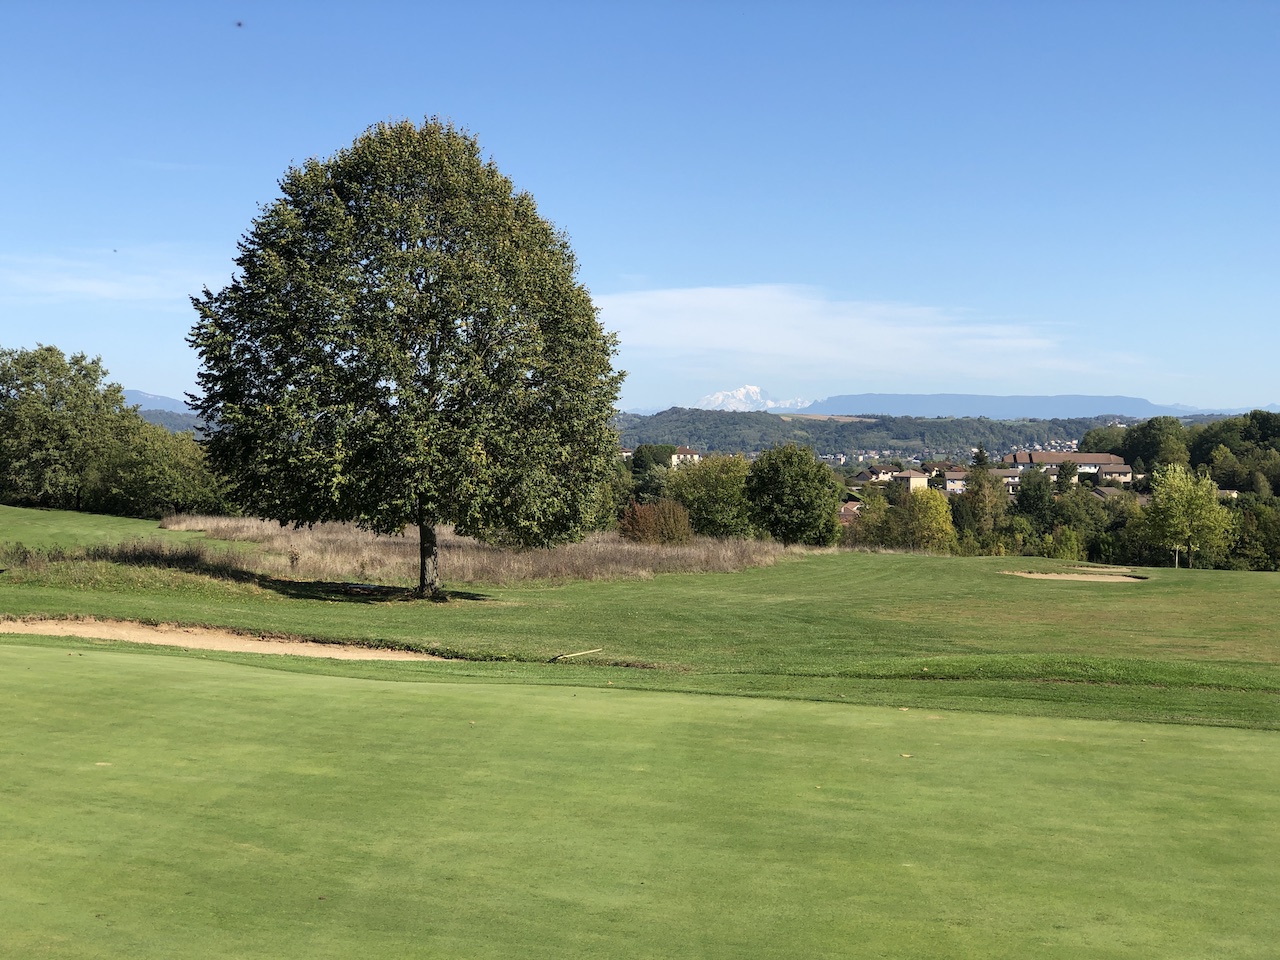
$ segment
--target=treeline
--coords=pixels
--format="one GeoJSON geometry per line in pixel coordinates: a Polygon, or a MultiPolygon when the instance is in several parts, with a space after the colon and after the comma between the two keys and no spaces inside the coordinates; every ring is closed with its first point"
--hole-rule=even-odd
{"type": "Polygon", "coordinates": [[[974,448],[1000,451],[1046,445],[1052,441],[1079,441],[1087,432],[1104,427],[1113,417],[1041,420],[994,421],[983,418],[927,418],[876,416],[820,419],[755,412],[711,411],[676,407],[650,416],[619,414],[615,421],[623,447],[634,448],[644,444],[685,444],[704,453],[751,453],[790,443],[811,447],[819,456],[849,454],[859,450],[891,450],[907,455],[960,456],[967,460],[974,448]]]}
{"type": "Polygon", "coordinates": [[[674,445],[640,445],[628,464],[620,462],[611,495],[619,516],[619,533],[636,542],[681,543],[696,535],[726,539],[770,538],[783,544],[834,545],[839,535],[838,513],[845,489],[830,467],[818,460],[810,449],[789,444],[769,449],[749,464],[743,456],[713,456],[671,468],[674,445]]]}
{"type": "Polygon", "coordinates": [[[845,546],[922,550],[965,555],[1026,555],[1114,564],[1189,566],[1247,570],[1280,570],[1280,498],[1255,492],[1224,497],[1207,469],[1176,460],[1158,462],[1145,478],[1143,493],[1111,487],[1095,488],[1086,476],[1072,484],[1072,472],[1064,465],[1056,480],[1033,468],[1022,472],[1018,493],[1010,499],[1002,479],[992,474],[989,463],[978,462],[970,469],[964,492],[949,498],[937,489],[908,492],[896,486],[863,489],[861,508],[843,532],[845,546]]]}
{"type": "MultiPolygon", "coordinates": [[[[844,490],[835,473],[808,449],[791,445],[770,449],[752,463],[740,456],[714,455],[694,464],[669,467],[673,445],[637,446],[628,467],[620,462],[613,492],[624,537],[674,543],[696,534],[726,538],[771,537],[786,543],[827,544],[837,540],[846,547],[911,550],[945,554],[1031,556],[1114,564],[1280,570],[1280,499],[1253,492],[1225,499],[1209,472],[1176,460],[1177,446],[1157,446],[1170,461],[1157,460],[1141,494],[1114,484],[1097,488],[1090,473],[1080,474],[1070,462],[1060,465],[1055,478],[1037,469],[1026,469],[1012,498],[996,464],[979,447],[962,493],[950,496],[934,486],[909,492],[901,483],[864,486],[857,494],[844,490]],[[803,534],[785,527],[783,518],[806,518],[803,534]]],[[[1167,425],[1159,424],[1132,434],[1135,441],[1147,442],[1167,425]]]]}
{"type": "Polygon", "coordinates": [[[176,433],[143,419],[136,408],[126,403],[120,385],[108,382],[100,360],[76,353],[67,358],[57,347],[39,346],[33,350],[0,350],[0,502],[10,505],[57,508],[153,519],[174,512],[220,513],[229,509],[223,486],[206,467],[203,452],[191,433],[176,433]]]}
{"type": "Polygon", "coordinates": [[[1080,446],[1081,451],[1119,454],[1140,474],[1165,464],[1179,464],[1209,476],[1223,489],[1257,494],[1265,499],[1280,490],[1280,413],[1255,410],[1250,413],[1187,426],[1174,417],[1158,417],[1130,427],[1106,426],[1093,429],[1083,436],[1080,446]]]}

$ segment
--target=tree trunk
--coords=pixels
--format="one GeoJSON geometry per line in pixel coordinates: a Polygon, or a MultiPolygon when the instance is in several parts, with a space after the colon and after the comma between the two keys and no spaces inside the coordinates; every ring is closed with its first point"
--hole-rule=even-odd
{"type": "Polygon", "coordinates": [[[419,557],[419,582],[416,595],[435,599],[443,599],[443,593],[440,587],[438,572],[438,544],[434,524],[420,517],[418,526],[420,544],[419,557]]]}

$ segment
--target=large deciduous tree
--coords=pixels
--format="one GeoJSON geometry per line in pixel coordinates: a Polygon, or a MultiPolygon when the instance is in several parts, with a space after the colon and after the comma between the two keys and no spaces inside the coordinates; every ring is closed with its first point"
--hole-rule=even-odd
{"type": "Polygon", "coordinates": [[[177,435],[143,420],[135,408],[126,405],[120,384],[108,382],[101,360],[79,353],[66,356],[55,346],[39,345],[33,350],[0,350],[0,502],[155,518],[169,512],[191,510],[218,512],[224,507],[217,484],[207,471],[201,451],[190,435],[177,435]]]}
{"type": "Polygon", "coordinates": [[[750,466],[746,479],[746,492],[755,525],[783,543],[827,546],[836,542],[840,531],[838,516],[843,488],[830,467],[818,460],[810,449],[789,444],[766,451],[750,466]]]}
{"type": "Polygon", "coordinates": [[[451,523],[462,533],[539,547],[577,538],[595,522],[601,482],[612,467],[618,441],[609,424],[622,375],[611,368],[616,339],[602,329],[566,237],[538,214],[533,200],[482,158],[475,138],[445,122],[376,124],[344,150],[285,171],[280,197],[264,208],[240,243],[236,275],[227,287],[192,299],[199,316],[190,338],[202,361],[196,405],[208,426],[206,451],[245,508],[263,517],[300,525],[339,519],[388,535],[414,525],[420,537],[419,593],[439,593],[436,525],[451,523]]]}

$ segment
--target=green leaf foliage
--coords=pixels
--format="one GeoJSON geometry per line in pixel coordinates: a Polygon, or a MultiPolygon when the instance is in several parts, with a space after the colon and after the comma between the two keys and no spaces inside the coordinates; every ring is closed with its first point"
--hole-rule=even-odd
{"type": "Polygon", "coordinates": [[[483,538],[539,547],[578,538],[599,521],[600,487],[612,468],[618,442],[609,422],[622,376],[611,367],[616,340],[602,329],[566,237],[538,215],[533,199],[482,158],[474,136],[435,119],[375,125],[344,150],[285,171],[280,197],[268,204],[240,243],[237,274],[228,286],[192,299],[199,317],[189,339],[201,357],[199,412],[207,424],[206,450],[248,511],[295,525],[342,519],[385,534],[415,523],[425,535],[421,586],[435,590],[434,527],[445,522],[483,538]]]}
{"type": "Polygon", "coordinates": [[[743,457],[712,456],[695,463],[685,464],[669,473],[666,482],[667,494],[685,506],[694,530],[699,535],[723,538],[753,536],[755,531],[746,494],[746,481],[750,466],[743,457]]]}
{"type": "Polygon", "coordinates": [[[942,491],[926,488],[910,491],[890,513],[894,544],[889,544],[912,550],[936,553],[950,553],[956,551],[957,537],[947,496],[942,491]]]}
{"type": "Polygon", "coordinates": [[[827,546],[835,543],[840,533],[838,513],[844,489],[829,466],[818,460],[811,449],[789,444],[763,452],[751,465],[746,478],[746,492],[754,524],[782,543],[827,546]]]}
{"type": "Polygon", "coordinates": [[[133,517],[159,517],[168,512],[222,512],[225,506],[222,490],[205,465],[203,455],[190,435],[177,436],[142,419],[135,408],[126,405],[120,385],[106,381],[107,372],[99,360],[79,353],[67,357],[57,347],[41,345],[33,350],[0,350],[0,503],[83,510],[133,517]]]}
{"type": "Polygon", "coordinates": [[[1197,552],[1213,556],[1227,548],[1232,530],[1231,512],[1219,504],[1216,486],[1210,478],[1197,476],[1179,464],[1169,464],[1155,470],[1151,480],[1152,494],[1145,518],[1151,541],[1175,552],[1175,567],[1179,553],[1185,553],[1188,565],[1193,565],[1197,552]]]}

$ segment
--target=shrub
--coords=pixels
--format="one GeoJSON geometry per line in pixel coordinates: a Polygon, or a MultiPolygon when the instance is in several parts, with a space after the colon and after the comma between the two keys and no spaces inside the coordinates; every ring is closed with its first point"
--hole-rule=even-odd
{"type": "Polygon", "coordinates": [[[634,503],[630,504],[619,524],[619,533],[626,539],[640,543],[685,543],[692,539],[693,533],[688,512],[682,504],[673,500],[663,499],[650,504],[634,503]]]}

